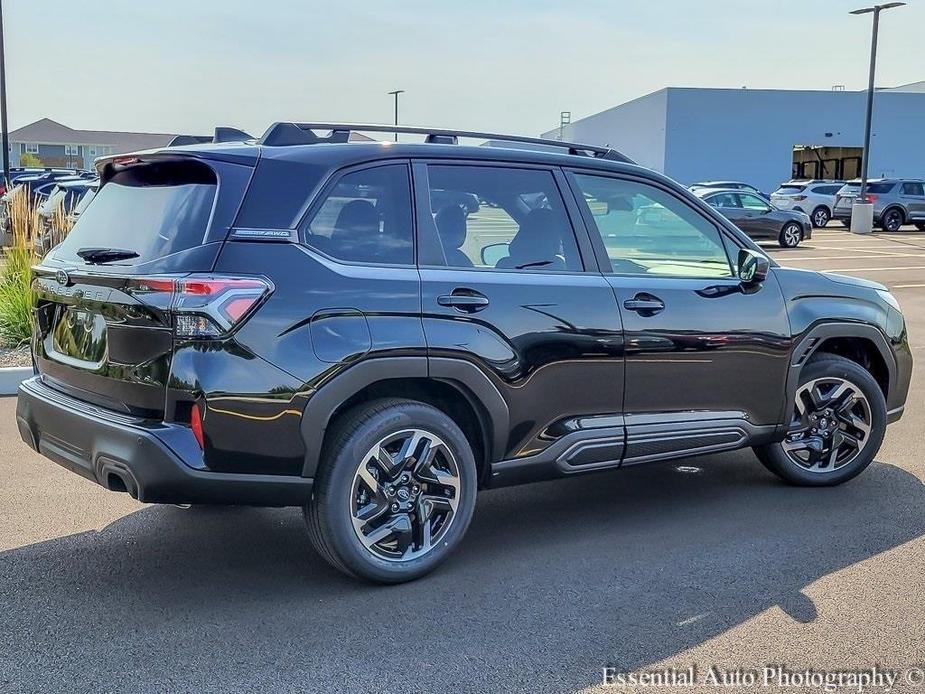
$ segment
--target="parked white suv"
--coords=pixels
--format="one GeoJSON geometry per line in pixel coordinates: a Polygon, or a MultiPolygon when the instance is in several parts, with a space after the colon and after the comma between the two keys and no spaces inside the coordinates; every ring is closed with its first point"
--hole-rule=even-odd
{"type": "Polygon", "coordinates": [[[780,209],[800,211],[809,215],[815,228],[825,227],[832,217],[837,192],[841,189],[843,182],[813,180],[809,181],[790,181],[782,184],[770,197],[771,204],[780,209]]]}

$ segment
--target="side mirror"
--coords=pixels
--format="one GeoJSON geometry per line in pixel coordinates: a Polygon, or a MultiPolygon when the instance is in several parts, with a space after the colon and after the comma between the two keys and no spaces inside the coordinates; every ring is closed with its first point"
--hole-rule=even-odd
{"type": "Polygon", "coordinates": [[[770,270],[770,262],[768,258],[762,254],[750,249],[740,249],[738,256],[738,277],[744,285],[752,285],[757,284],[765,280],[770,270]]]}
{"type": "Polygon", "coordinates": [[[495,267],[501,259],[509,256],[509,243],[495,243],[482,248],[480,256],[483,265],[489,267],[495,267]]]}

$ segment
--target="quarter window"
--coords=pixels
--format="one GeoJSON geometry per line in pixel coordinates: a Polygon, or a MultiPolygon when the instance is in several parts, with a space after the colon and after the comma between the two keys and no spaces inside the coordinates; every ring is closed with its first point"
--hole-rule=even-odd
{"type": "Polygon", "coordinates": [[[599,233],[614,273],[638,275],[661,275],[685,277],[731,277],[732,273],[720,232],[711,222],[664,190],[634,181],[579,174],[574,178],[599,233]]]}
{"type": "Polygon", "coordinates": [[[552,173],[542,170],[497,167],[432,165],[428,167],[430,210],[446,265],[451,267],[537,271],[581,271],[582,267],[575,237],[552,173]]]}
{"type": "Polygon", "coordinates": [[[350,262],[398,265],[413,265],[413,233],[410,184],[407,165],[400,164],[382,166],[348,173],[340,178],[311,218],[304,238],[308,245],[334,258],[350,262]]]}

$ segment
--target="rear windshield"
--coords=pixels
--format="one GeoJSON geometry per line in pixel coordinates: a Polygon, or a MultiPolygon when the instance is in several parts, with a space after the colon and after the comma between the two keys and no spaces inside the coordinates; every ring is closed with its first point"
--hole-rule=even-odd
{"type": "MultiPolygon", "coordinates": [[[[884,194],[889,193],[896,183],[868,183],[867,188],[867,192],[874,194],[884,194]]],[[[860,183],[851,183],[845,185],[840,192],[845,193],[856,193],[860,191],[860,183]]]]}
{"type": "Polygon", "coordinates": [[[790,186],[782,186],[774,193],[785,195],[798,193],[804,190],[806,186],[798,185],[794,185],[790,186]]]}
{"type": "Polygon", "coordinates": [[[159,258],[200,245],[205,238],[217,188],[214,173],[202,164],[165,162],[131,167],[116,174],[100,188],[93,201],[79,217],[73,229],[56,251],[56,257],[65,260],[80,260],[79,250],[91,248],[117,249],[137,253],[137,257],[112,263],[112,265],[136,264],[159,258]]]}

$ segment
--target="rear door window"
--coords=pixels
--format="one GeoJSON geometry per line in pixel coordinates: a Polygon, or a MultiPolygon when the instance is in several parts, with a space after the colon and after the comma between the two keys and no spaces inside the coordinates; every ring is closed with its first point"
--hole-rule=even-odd
{"type": "Polygon", "coordinates": [[[430,211],[446,267],[515,270],[535,272],[564,271],[582,271],[583,267],[574,233],[553,174],[547,170],[485,166],[428,165],[430,211]]]}
{"type": "Polygon", "coordinates": [[[769,205],[765,201],[757,196],[750,194],[739,194],[742,208],[760,211],[768,211],[769,205]]]}
{"type": "Polygon", "coordinates": [[[83,262],[78,252],[88,249],[115,249],[138,255],[108,264],[115,265],[133,265],[170,255],[202,244],[207,233],[217,188],[214,173],[205,165],[165,162],[134,166],[117,173],[100,188],[92,205],[87,208],[55,253],[57,259],[83,262]]]}
{"type": "Polygon", "coordinates": [[[903,184],[902,191],[903,195],[920,196],[925,196],[925,187],[922,183],[916,182],[908,182],[903,184]]]}
{"type": "Polygon", "coordinates": [[[340,261],[374,264],[409,265],[414,264],[411,194],[408,165],[402,164],[391,164],[345,173],[333,186],[311,216],[305,232],[305,242],[309,246],[340,261]]]}

